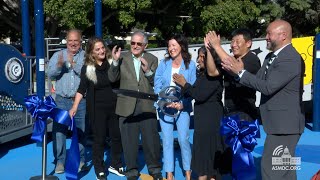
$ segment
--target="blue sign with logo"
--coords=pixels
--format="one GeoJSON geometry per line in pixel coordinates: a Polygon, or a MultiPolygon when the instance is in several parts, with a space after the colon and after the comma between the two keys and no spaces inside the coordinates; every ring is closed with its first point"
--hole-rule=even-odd
{"type": "Polygon", "coordinates": [[[0,134],[5,133],[9,131],[26,125],[26,111],[24,103],[24,98],[29,94],[30,82],[30,64],[29,59],[25,57],[14,47],[10,45],[4,44],[0,44],[0,108],[0,134]]]}

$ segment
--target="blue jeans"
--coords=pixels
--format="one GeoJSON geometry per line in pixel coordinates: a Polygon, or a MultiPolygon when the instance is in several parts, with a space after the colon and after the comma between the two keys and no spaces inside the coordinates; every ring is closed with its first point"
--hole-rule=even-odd
{"type": "MultiPolygon", "coordinates": [[[[66,136],[68,131],[68,127],[66,126],[53,121],[52,133],[53,137],[53,153],[55,158],[55,162],[65,164],[66,154],[66,136]]],[[[75,121],[78,133],[79,145],[80,156],[80,160],[81,162],[85,162],[85,148],[84,150],[85,138],[84,134],[85,128],[85,123],[86,107],[86,103],[85,99],[82,99],[79,104],[77,112],[75,116],[74,117],[74,121],[75,121]]],[[[73,99],[69,98],[65,98],[58,95],[56,95],[55,101],[57,105],[57,109],[58,108],[69,111],[71,108],[73,104],[73,99]]]]}
{"type": "Polygon", "coordinates": [[[179,116],[177,118],[173,118],[165,115],[163,113],[159,112],[160,124],[162,133],[163,151],[163,168],[165,172],[174,172],[174,136],[173,138],[174,123],[175,123],[177,127],[178,137],[178,141],[180,146],[181,152],[183,169],[186,171],[190,170],[191,156],[191,148],[189,140],[189,135],[190,117],[189,113],[185,112],[181,112],[179,116]]]}

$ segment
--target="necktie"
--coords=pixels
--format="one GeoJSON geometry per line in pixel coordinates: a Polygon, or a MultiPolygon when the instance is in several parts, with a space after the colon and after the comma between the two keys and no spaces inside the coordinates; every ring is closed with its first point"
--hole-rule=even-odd
{"type": "Polygon", "coordinates": [[[276,57],[276,55],[272,53],[269,58],[265,59],[269,61],[267,62],[266,66],[265,75],[267,75],[268,69],[272,63],[273,61],[276,57]]]}

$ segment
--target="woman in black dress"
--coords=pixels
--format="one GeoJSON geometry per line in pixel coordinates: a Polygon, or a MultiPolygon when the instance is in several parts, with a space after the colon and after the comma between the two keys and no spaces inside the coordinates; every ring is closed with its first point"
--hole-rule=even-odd
{"type": "Polygon", "coordinates": [[[223,116],[223,105],[221,99],[222,99],[223,85],[222,77],[214,73],[208,72],[206,67],[209,65],[216,65],[213,61],[219,59],[211,48],[210,51],[204,46],[198,50],[198,56],[197,61],[200,68],[198,74],[196,82],[193,86],[186,82],[183,76],[179,75],[174,76],[175,83],[182,86],[182,94],[185,96],[190,96],[195,99],[194,108],[194,128],[193,145],[191,167],[192,171],[197,174],[199,180],[212,179],[220,179],[221,177],[219,170],[219,157],[223,150],[223,140],[220,134],[220,122],[223,116]],[[207,61],[207,56],[210,57],[207,61]]]}
{"type": "Polygon", "coordinates": [[[105,180],[106,178],[104,158],[104,151],[106,143],[106,140],[108,129],[111,140],[111,166],[107,169],[111,172],[119,176],[124,176],[121,159],[122,149],[121,138],[118,119],[115,113],[115,107],[117,98],[111,89],[117,84],[112,84],[109,80],[107,72],[110,66],[108,60],[111,59],[111,52],[105,45],[103,40],[94,36],[88,40],[86,51],[85,64],[82,68],[80,77],[81,79],[75,98],[73,106],[69,111],[70,116],[74,116],[77,110],[78,105],[81,99],[86,95],[87,111],[93,134],[93,144],[92,149],[93,153],[92,158],[95,171],[98,180],[105,180]]]}

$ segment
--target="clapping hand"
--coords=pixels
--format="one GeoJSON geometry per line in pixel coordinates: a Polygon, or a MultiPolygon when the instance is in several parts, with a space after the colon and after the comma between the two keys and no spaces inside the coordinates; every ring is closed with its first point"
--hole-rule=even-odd
{"type": "Polygon", "coordinates": [[[148,62],[142,57],[139,58],[139,59],[141,62],[141,67],[144,72],[144,73],[148,73],[150,70],[148,66],[148,62]]]}
{"type": "Polygon", "coordinates": [[[74,54],[73,54],[70,52],[68,52],[68,60],[70,64],[70,67],[73,67],[75,64],[74,60],[73,57],[74,59],[74,54]]]}
{"type": "Polygon", "coordinates": [[[233,57],[232,56],[228,56],[227,58],[222,59],[222,60],[221,64],[223,69],[233,74],[237,74],[242,70],[244,69],[244,65],[242,59],[240,58],[236,59],[233,57]]]}
{"type": "Polygon", "coordinates": [[[206,35],[205,40],[206,40],[208,44],[206,44],[206,46],[209,45],[214,48],[214,47],[219,46],[220,46],[220,35],[217,35],[215,31],[209,31],[206,35]]]}
{"type": "Polygon", "coordinates": [[[64,64],[63,55],[62,50],[60,54],[59,52],[58,58],[57,67],[61,68],[64,64]]]}
{"type": "Polygon", "coordinates": [[[211,49],[211,46],[209,41],[207,37],[203,37],[205,38],[202,40],[204,40],[204,44],[207,50],[211,49]]]}
{"type": "Polygon", "coordinates": [[[182,75],[175,73],[173,75],[173,79],[174,83],[178,84],[179,86],[184,87],[186,83],[186,81],[183,75],[182,75]]]}
{"type": "Polygon", "coordinates": [[[112,56],[113,60],[118,61],[120,57],[121,51],[121,47],[117,48],[117,45],[113,47],[112,52],[112,56]]]}

